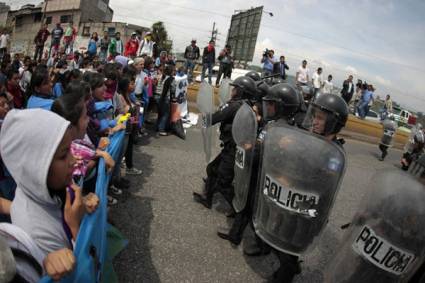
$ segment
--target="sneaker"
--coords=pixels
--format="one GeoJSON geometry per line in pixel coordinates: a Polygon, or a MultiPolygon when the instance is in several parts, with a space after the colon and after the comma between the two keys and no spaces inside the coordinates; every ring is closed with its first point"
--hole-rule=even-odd
{"type": "Polygon", "coordinates": [[[134,168],[127,168],[126,170],[126,174],[131,175],[138,175],[142,174],[142,170],[136,169],[138,168],[132,167],[134,168]]]}
{"type": "Polygon", "coordinates": [[[117,199],[113,198],[113,197],[108,195],[107,197],[108,199],[108,204],[109,206],[116,205],[118,203],[117,199]]]}
{"type": "Polygon", "coordinates": [[[113,185],[111,185],[109,189],[110,192],[115,195],[120,195],[122,194],[122,190],[113,185]]]}
{"type": "Polygon", "coordinates": [[[121,162],[120,168],[121,167],[122,169],[126,169],[126,165],[125,162],[121,162]]]}
{"type": "Polygon", "coordinates": [[[128,185],[129,187],[130,183],[130,180],[126,179],[123,177],[120,178],[120,183],[125,184],[123,185],[128,185]]]}
{"type": "Polygon", "coordinates": [[[160,131],[159,134],[161,136],[168,136],[168,133],[163,131],[160,131]]]}

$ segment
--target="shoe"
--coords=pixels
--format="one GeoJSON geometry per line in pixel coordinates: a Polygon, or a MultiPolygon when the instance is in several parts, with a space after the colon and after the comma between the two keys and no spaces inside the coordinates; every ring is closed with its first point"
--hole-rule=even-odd
{"type": "Polygon", "coordinates": [[[251,242],[245,245],[244,244],[243,250],[244,254],[250,256],[259,256],[268,255],[271,251],[271,247],[265,244],[262,245],[257,243],[257,241],[249,241],[251,242]]]}
{"type": "Polygon", "coordinates": [[[107,197],[108,199],[108,204],[109,206],[116,205],[118,203],[117,199],[113,198],[113,197],[108,195],[107,197]]]}
{"type": "Polygon", "coordinates": [[[168,136],[168,133],[166,132],[160,131],[159,134],[161,136],[168,136]]]}
{"type": "Polygon", "coordinates": [[[126,179],[123,177],[122,177],[118,180],[120,180],[120,184],[121,182],[122,184],[130,186],[131,183],[130,180],[126,179]]]}
{"type": "Polygon", "coordinates": [[[236,246],[240,244],[241,240],[241,238],[232,236],[229,234],[229,230],[221,227],[219,229],[218,227],[217,235],[221,238],[227,240],[236,246]]]}
{"type": "Polygon", "coordinates": [[[193,192],[193,195],[194,201],[199,203],[205,206],[206,208],[211,209],[212,205],[212,201],[208,201],[204,196],[196,192],[193,192]]]}
{"type": "Polygon", "coordinates": [[[121,167],[122,169],[126,169],[126,165],[125,162],[121,162],[120,168],[121,167]]]}
{"type": "Polygon", "coordinates": [[[123,182],[120,178],[120,180],[112,182],[112,185],[116,187],[116,188],[123,189],[128,189],[130,187],[130,183],[123,182]]]}
{"type": "Polygon", "coordinates": [[[109,188],[109,190],[112,194],[116,195],[120,195],[122,194],[122,190],[113,185],[112,184],[109,188]]]}
{"type": "Polygon", "coordinates": [[[138,175],[142,174],[142,170],[136,169],[138,168],[132,167],[134,168],[127,168],[126,170],[126,174],[131,175],[138,175]]]}

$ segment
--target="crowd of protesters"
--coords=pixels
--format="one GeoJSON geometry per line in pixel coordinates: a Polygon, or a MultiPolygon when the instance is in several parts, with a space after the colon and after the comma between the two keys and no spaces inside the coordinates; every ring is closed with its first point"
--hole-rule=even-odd
{"type": "MultiPolygon", "coordinates": [[[[118,32],[111,40],[106,31],[100,40],[96,32],[90,37],[86,54],[74,52],[75,31],[71,22],[64,32],[59,24],[50,32],[44,24],[34,39],[34,58],[17,54],[12,57],[5,49],[1,57],[0,80],[0,152],[1,156],[0,187],[0,218],[2,222],[10,222],[29,236],[36,243],[35,252],[42,259],[44,272],[56,280],[68,273],[75,265],[72,249],[78,234],[80,223],[85,213],[91,213],[98,207],[99,199],[95,193],[98,160],[103,159],[112,176],[108,191],[108,205],[117,204],[115,196],[131,186],[130,180],[123,175],[142,175],[142,170],[136,168],[133,161],[134,145],[147,134],[145,123],[156,123],[147,118],[152,104],[157,106],[158,112],[156,129],[161,136],[167,135],[170,128],[170,112],[176,89],[175,80],[176,73],[174,58],[164,51],[157,55],[157,48],[148,32],[141,41],[135,33],[125,45],[122,41],[118,32]],[[105,150],[109,142],[108,137],[120,131],[126,132],[118,159],[114,160],[105,150]],[[44,44],[51,35],[51,45],[44,51],[44,44]],[[91,153],[89,157],[81,153],[81,149],[91,153]]],[[[178,69],[177,75],[182,74],[184,69],[178,69]]]]}

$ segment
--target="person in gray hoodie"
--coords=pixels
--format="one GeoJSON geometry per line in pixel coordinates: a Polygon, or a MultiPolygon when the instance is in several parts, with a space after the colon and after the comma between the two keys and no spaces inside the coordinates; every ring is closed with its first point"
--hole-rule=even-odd
{"type": "Polygon", "coordinates": [[[70,123],[61,117],[49,111],[38,109],[30,109],[28,110],[13,110],[9,112],[4,121],[0,135],[0,149],[3,160],[17,184],[15,198],[11,207],[11,215],[12,223],[25,231],[35,242],[45,256],[54,251],[60,250],[64,248],[73,249],[73,243],[76,239],[81,221],[86,211],[81,194],[81,189],[72,184],[72,174],[75,161],[70,152],[70,145],[75,135],[75,128],[70,127],[70,123]]]}

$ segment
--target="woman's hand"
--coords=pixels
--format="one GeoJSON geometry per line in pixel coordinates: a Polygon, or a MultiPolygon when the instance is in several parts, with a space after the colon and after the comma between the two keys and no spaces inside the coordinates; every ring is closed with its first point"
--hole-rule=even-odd
{"type": "Polygon", "coordinates": [[[83,201],[86,213],[91,214],[96,210],[99,204],[99,199],[97,195],[93,193],[90,193],[83,197],[83,201]]]}
{"type": "Polygon", "coordinates": [[[77,237],[81,221],[86,211],[84,205],[82,198],[81,189],[77,185],[73,184],[67,188],[66,200],[64,210],[64,216],[65,220],[69,227],[71,231],[74,242],[77,237]],[[71,194],[70,190],[72,190],[75,196],[73,201],[71,204],[71,194]]]}
{"type": "Polygon", "coordinates": [[[74,269],[76,262],[75,257],[70,249],[65,248],[60,250],[52,252],[47,255],[43,261],[43,266],[47,273],[54,281],[58,281],[68,274],[74,269]]]}
{"type": "Polygon", "coordinates": [[[113,159],[110,155],[110,154],[105,151],[99,150],[100,149],[96,150],[96,156],[103,158],[105,162],[106,167],[108,172],[111,172],[115,165],[115,161],[113,159]]]}

